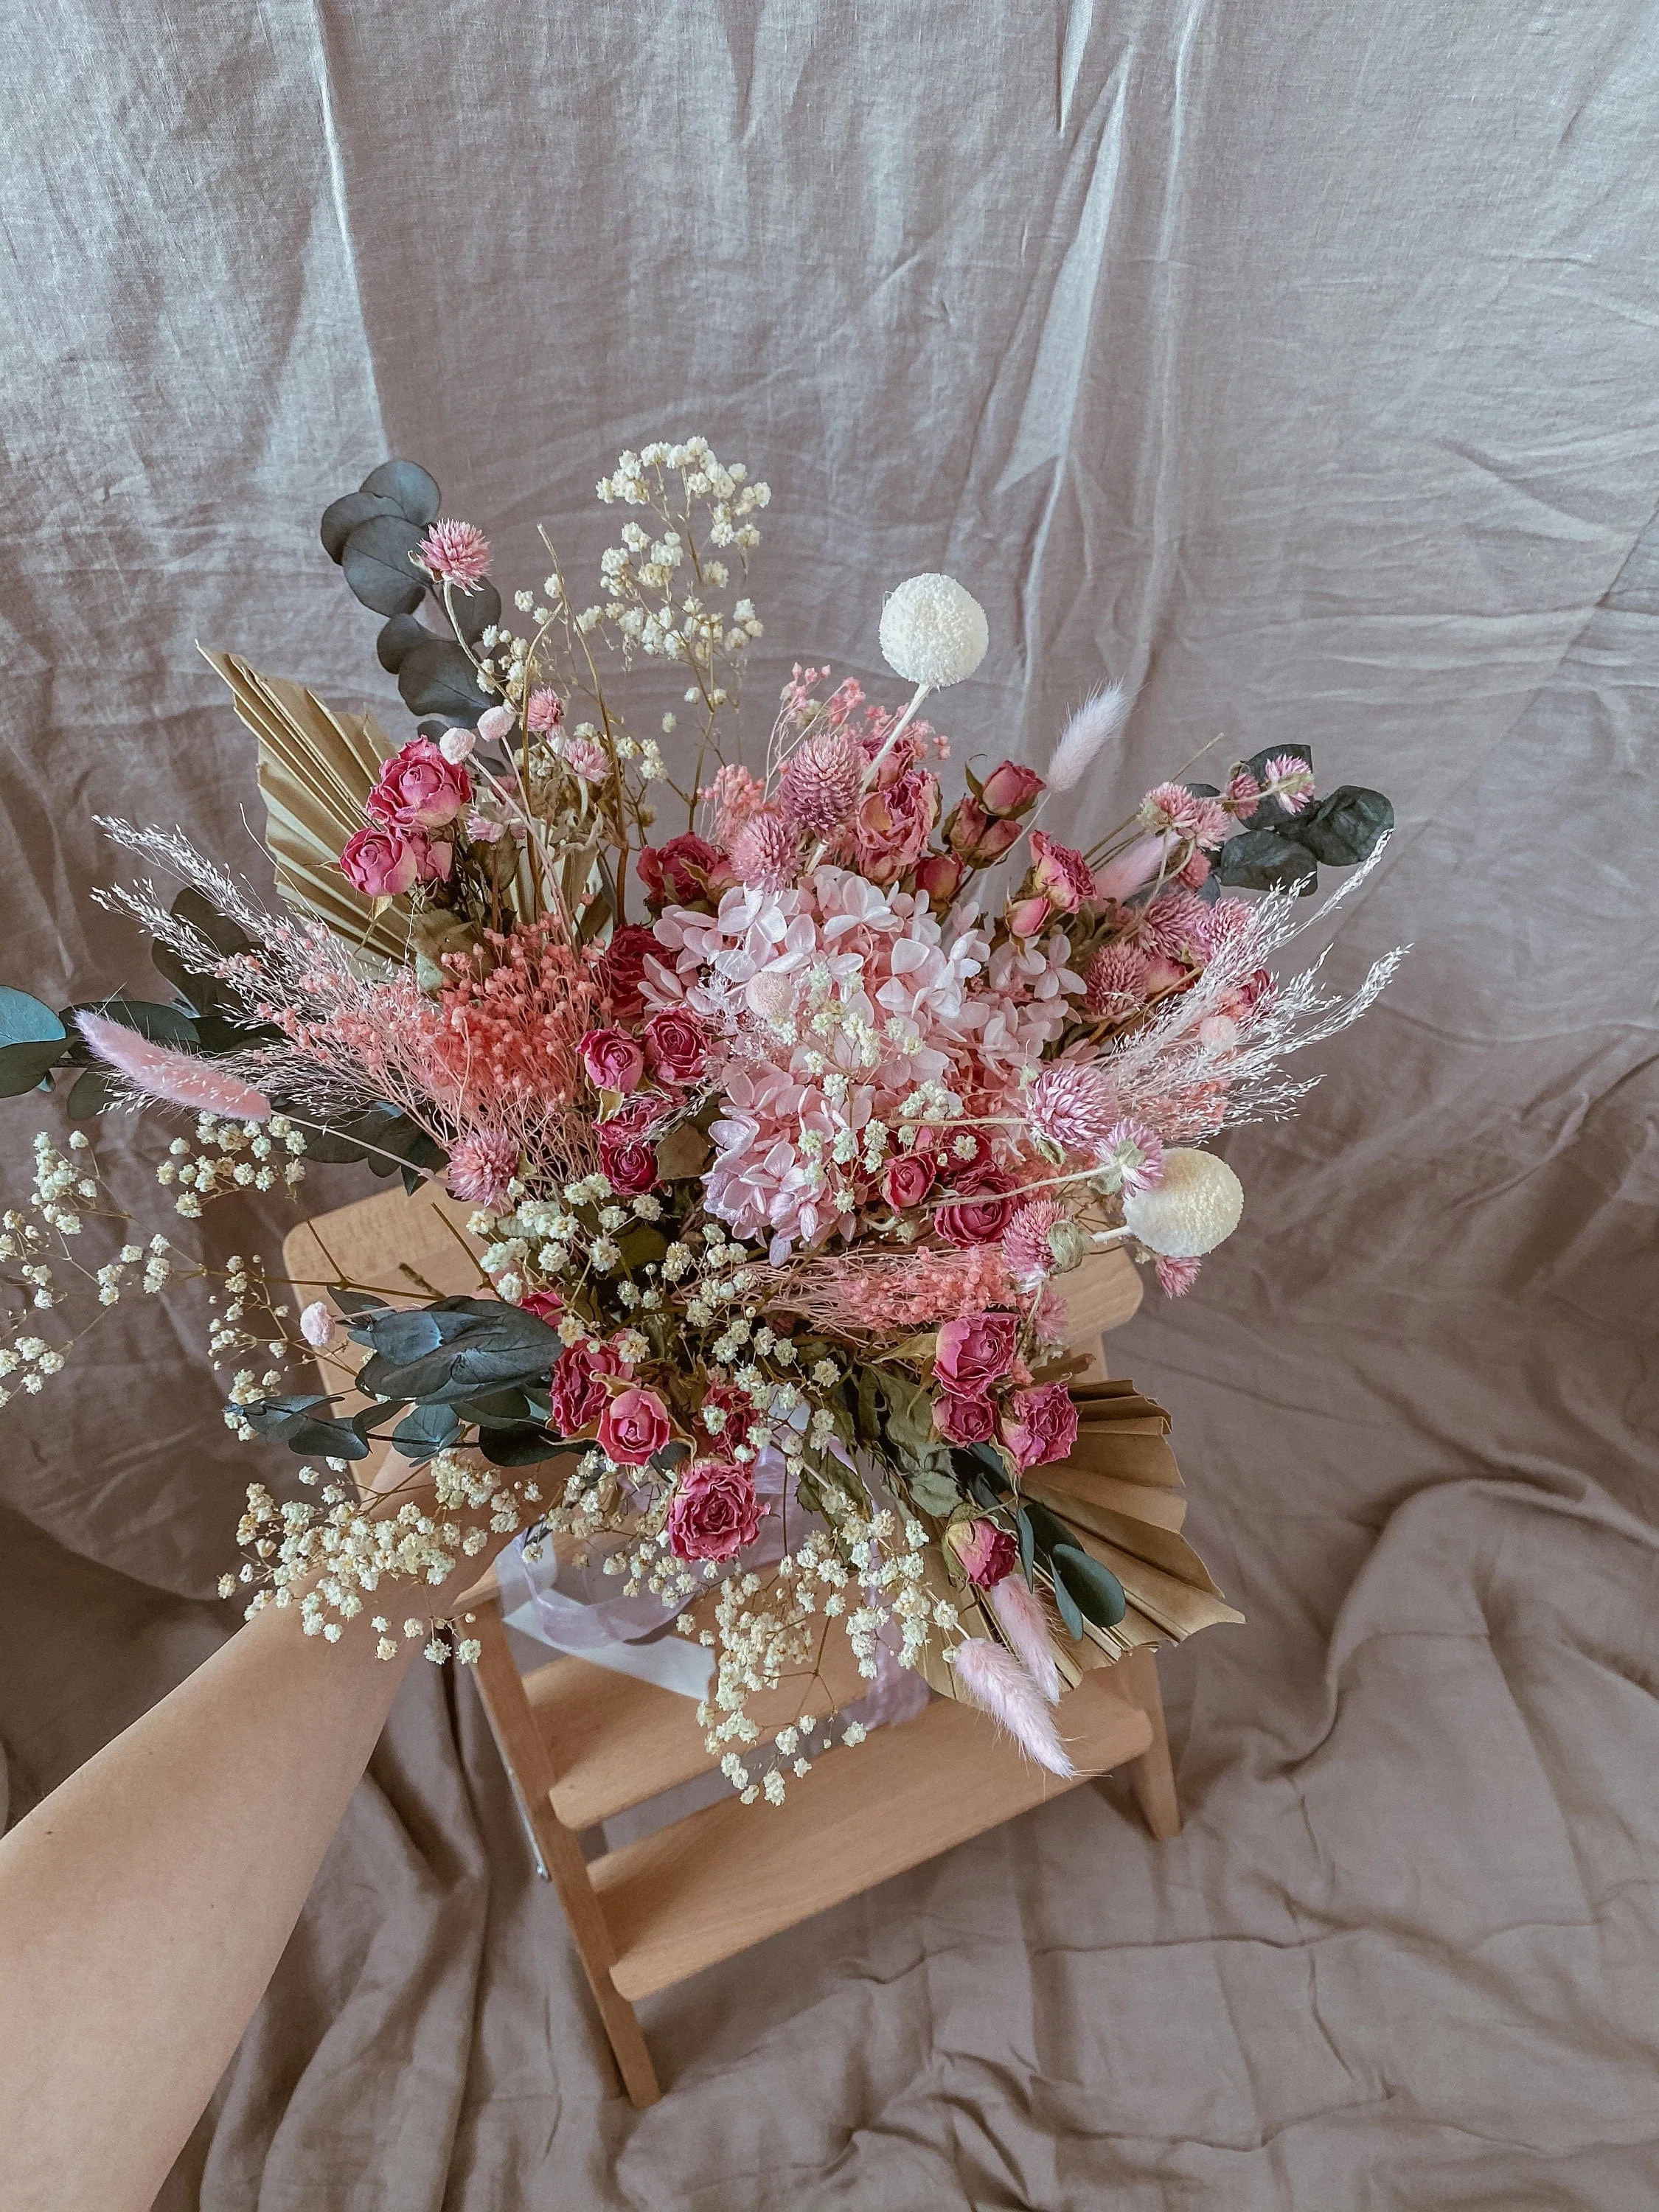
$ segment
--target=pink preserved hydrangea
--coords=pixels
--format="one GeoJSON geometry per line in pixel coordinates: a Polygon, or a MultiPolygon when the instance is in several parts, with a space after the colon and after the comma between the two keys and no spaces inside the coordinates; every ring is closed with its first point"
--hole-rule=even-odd
{"type": "Polygon", "coordinates": [[[483,533],[470,523],[442,518],[434,521],[417,549],[417,557],[434,577],[465,592],[471,592],[488,574],[490,557],[489,544],[483,533]]]}

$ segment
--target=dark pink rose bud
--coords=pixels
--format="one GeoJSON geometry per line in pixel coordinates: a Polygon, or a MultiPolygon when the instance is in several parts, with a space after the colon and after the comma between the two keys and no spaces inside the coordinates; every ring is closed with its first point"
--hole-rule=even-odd
{"type": "Polygon", "coordinates": [[[435,830],[453,822],[471,803],[474,788],[466,768],[446,758],[439,745],[424,738],[410,741],[383,763],[377,781],[365,803],[365,810],[372,817],[403,829],[435,830]]]}
{"type": "Polygon", "coordinates": [[[696,1017],[680,1008],[665,1008],[653,1015],[644,1026],[643,1039],[653,1073],[659,1081],[678,1089],[696,1083],[703,1073],[708,1060],[708,1035],[696,1017]]]}
{"type": "Polygon", "coordinates": [[[597,1441],[601,1449],[618,1465],[643,1466],[668,1442],[673,1431],[664,1403],[654,1391],[635,1386],[610,1397],[598,1420],[597,1441]]]}
{"type": "Polygon", "coordinates": [[[698,1461],[683,1470],[669,1510],[667,1528],[672,1552],[686,1561],[728,1559],[757,1540],[765,1510],[757,1498],[753,1480],[745,1468],[727,1461],[698,1461]]]}
{"type": "Polygon", "coordinates": [[[1005,1312],[985,1312],[948,1321],[939,1328],[934,1371],[952,1390],[980,1393],[1008,1372],[1013,1358],[1017,1330],[1016,1316],[1005,1312]]]}
{"type": "Polygon", "coordinates": [[[926,1200],[936,1179],[936,1170],[931,1158],[912,1152],[890,1160],[883,1175],[881,1188],[887,1204],[900,1211],[920,1206],[926,1200]]]}
{"type": "Polygon", "coordinates": [[[1002,1439],[1022,1469],[1067,1458],[1075,1443],[1079,1426],[1077,1409],[1064,1383],[1054,1383],[1014,1392],[1005,1410],[1002,1424],[1002,1439]]]}
{"type": "Polygon", "coordinates": [[[997,1423],[995,1409],[988,1397],[974,1394],[947,1392],[933,1404],[934,1421],[939,1435],[945,1440],[965,1447],[991,1441],[995,1433],[997,1423]]]}
{"type": "Polygon", "coordinates": [[[1019,1556],[1014,1537],[984,1518],[954,1522],[946,1531],[945,1541],[960,1562],[971,1583],[979,1588],[991,1589],[1015,1570],[1019,1556]]]}
{"type": "Polygon", "coordinates": [[[1029,767],[1006,759],[994,770],[982,787],[981,802],[989,813],[1000,817],[1020,814],[1029,810],[1045,787],[1042,777],[1029,767]]]}
{"type": "Polygon", "coordinates": [[[948,907],[956,896],[967,872],[964,861],[955,854],[930,854],[923,856],[915,870],[915,886],[917,891],[927,893],[934,907],[941,910],[948,907]]]}

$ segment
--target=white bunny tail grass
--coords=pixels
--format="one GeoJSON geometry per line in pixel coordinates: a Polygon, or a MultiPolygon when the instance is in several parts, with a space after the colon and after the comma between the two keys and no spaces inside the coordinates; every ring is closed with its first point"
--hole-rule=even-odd
{"type": "Polygon", "coordinates": [[[1074,788],[1102,748],[1118,736],[1126,723],[1132,701],[1124,684],[1115,681],[1095,694],[1069,720],[1056,746],[1046,775],[1050,790],[1062,792],[1074,788]]]}
{"type": "Polygon", "coordinates": [[[1073,1779],[1077,1771],[1058,1735],[1051,1711],[1039,1687],[1019,1660],[988,1638],[971,1638],[957,1645],[950,1656],[961,1684],[969,1698],[992,1717],[1036,1762],[1064,1779],[1073,1779]]]}
{"type": "Polygon", "coordinates": [[[1050,1705],[1057,1703],[1061,1692],[1061,1679],[1042,1604],[1021,1573],[1009,1572],[986,1593],[999,1625],[1026,1670],[1050,1705]]]}

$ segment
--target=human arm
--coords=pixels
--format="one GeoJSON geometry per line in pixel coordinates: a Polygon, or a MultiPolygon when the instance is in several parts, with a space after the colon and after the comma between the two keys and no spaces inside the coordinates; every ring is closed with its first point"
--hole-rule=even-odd
{"type": "MultiPolygon", "coordinates": [[[[302,1635],[297,1607],[266,1607],[167,1698],[66,1780],[0,1842],[0,2199],[13,2212],[146,2212],[213,2091],[268,1983],[417,1646],[383,1662],[361,1620],[334,1645],[302,1635]]],[[[443,1613],[501,1547],[499,1537],[440,1590],[422,1589],[404,1610],[443,1613]]]]}

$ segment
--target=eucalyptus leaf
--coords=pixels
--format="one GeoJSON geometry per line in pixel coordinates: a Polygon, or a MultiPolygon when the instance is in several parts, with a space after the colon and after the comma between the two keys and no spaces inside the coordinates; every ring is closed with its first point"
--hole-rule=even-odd
{"type": "Polygon", "coordinates": [[[384,625],[376,638],[376,654],[380,665],[388,673],[396,674],[404,659],[412,650],[432,639],[434,634],[416,614],[402,613],[392,616],[384,625]]]}
{"type": "Polygon", "coordinates": [[[1056,1573],[1054,1578],[1054,1593],[1058,1610],[1066,1632],[1074,1641],[1081,1639],[1084,1634],[1084,1617],[1076,1599],[1060,1576],[1056,1573]]]}
{"type": "Polygon", "coordinates": [[[406,520],[423,530],[438,517],[441,501],[439,485],[427,470],[407,459],[393,459],[377,466],[363,479],[361,493],[392,500],[406,520]]]}
{"type": "Polygon", "coordinates": [[[1106,1567],[1074,1543],[1056,1546],[1051,1556],[1051,1568],[1057,1587],[1062,1579],[1081,1613],[1098,1627],[1113,1627],[1124,1618],[1127,1599],[1120,1581],[1106,1567]]]}
{"type": "Polygon", "coordinates": [[[496,702],[477,684],[471,664],[462,647],[452,641],[433,636],[408,653],[397,671],[399,692],[412,714],[441,720],[447,726],[474,726],[481,714],[496,702]]]}
{"type": "Polygon", "coordinates": [[[409,1458],[417,1464],[452,1444],[460,1433],[461,1425],[452,1407],[441,1404],[417,1404],[392,1431],[392,1443],[409,1458]]]}
{"type": "Polygon", "coordinates": [[[173,918],[192,928],[225,959],[252,951],[253,941],[241,926],[215,906],[198,888],[187,885],[176,895],[169,909],[173,918]]]}
{"type": "Polygon", "coordinates": [[[955,1481],[935,1467],[922,1467],[909,1477],[908,1486],[913,1502],[919,1510],[935,1518],[945,1519],[962,1503],[961,1494],[955,1481]]]}
{"type": "Polygon", "coordinates": [[[538,1424],[528,1423],[510,1427],[489,1426],[481,1430],[477,1445],[483,1457],[493,1464],[508,1467],[534,1465],[570,1449],[565,1440],[545,1431],[538,1424]]]}
{"type": "Polygon", "coordinates": [[[485,628],[499,625],[502,609],[500,593],[495,585],[484,579],[471,592],[456,589],[450,593],[450,606],[456,630],[469,644],[476,644],[485,628]]]}
{"type": "Polygon", "coordinates": [[[362,490],[337,498],[324,512],[319,530],[321,542],[331,560],[339,565],[347,538],[359,525],[382,516],[402,517],[402,509],[397,501],[362,490]]]}
{"type": "Polygon", "coordinates": [[[1280,834],[1303,845],[1321,863],[1335,867],[1354,866],[1369,857],[1382,837],[1392,830],[1395,818],[1392,804],[1383,794],[1364,787],[1344,786],[1333,792],[1310,813],[1297,819],[1280,834]]]}
{"type": "Polygon", "coordinates": [[[339,562],[349,589],[361,602],[386,617],[412,613],[420,605],[428,587],[425,574],[414,567],[411,558],[421,544],[422,531],[400,515],[383,515],[359,523],[345,538],[339,562]]]}
{"type": "Polygon", "coordinates": [[[0,1096],[21,1095],[37,1087],[64,1054],[67,1038],[64,1025],[48,1006],[28,994],[0,986],[0,1096]]]}
{"type": "Polygon", "coordinates": [[[1311,852],[1273,829],[1251,829],[1228,840],[1220,849],[1216,871],[1224,884],[1260,890],[1284,889],[1306,895],[1316,887],[1318,866],[1311,852]]]}
{"type": "Polygon", "coordinates": [[[107,1109],[121,1095],[105,1072],[97,1068],[88,1067],[82,1070],[69,1090],[64,1108],[69,1118],[76,1121],[95,1118],[107,1109]]]}
{"type": "Polygon", "coordinates": [[[331,1295],[344,1314],[350,1317],[374,1312],[392,1310],[386,1298],[380,1294],[363,1291],[337,1285],[331,1286],[331,1295]]]}

